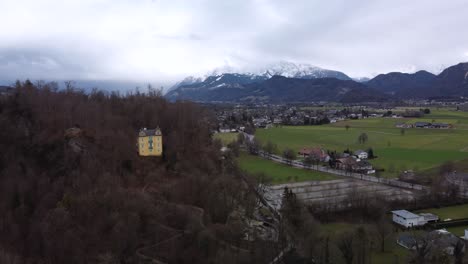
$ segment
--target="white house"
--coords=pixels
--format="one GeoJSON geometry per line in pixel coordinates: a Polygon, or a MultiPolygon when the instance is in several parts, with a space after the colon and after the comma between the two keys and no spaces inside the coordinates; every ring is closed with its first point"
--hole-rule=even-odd
{"type": "Polygon", "coordinates": [[[368,157],[368,153],[362,150],[358,150],[353,153],[360,159],[367,159],[368,157]]]}
{"type": "Polygon", "coordinates": [[[392,211],[393,216],[392,218],[393,222],[394,222],[407,228],[409,227],[420,226],[425,225],[427,222],[424,217],[413,213],[406,210],[395,210],[397,211],[392,211]]]}

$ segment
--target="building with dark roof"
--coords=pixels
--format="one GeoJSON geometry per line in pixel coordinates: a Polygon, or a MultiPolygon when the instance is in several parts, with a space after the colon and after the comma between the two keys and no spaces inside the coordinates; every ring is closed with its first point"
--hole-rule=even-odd
{"type": "Polygon", "coordinates": [[[138,135],[138,139],[137,143],[138,147],[138,154],[141,156],[162,156],[163,148],[162,133],[159,127],[155,129],[147,129],[145,128],[141,129],[138,135]]]}
{"type": "Polygon", "coordinates": [[[414,127],[419,128],[426,128],[431,126],[431,123],[427,122],[415,122],[414,125],[414,127]]]}

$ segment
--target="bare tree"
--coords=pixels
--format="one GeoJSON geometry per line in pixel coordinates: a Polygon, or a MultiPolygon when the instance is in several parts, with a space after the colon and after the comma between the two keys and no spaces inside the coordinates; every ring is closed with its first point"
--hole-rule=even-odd
{"type": "Polygon", "coordinates": [[[414,253],[411,259],[412,263],[419,264],[424,264],[428,262],[430,251],[431,253],[432,246],[431,248],[431,243],[427,236],[422,235],[418,235],[413,237],[415,238],[413,245],[412,245],[414,249],[414,253]]]}
{"type": "Polygon", "coordinates": [[[382,215],[378,220],[374,222],[374,229],[380,245],[380,251],[383,252],[385,251],[385,242],[391,234],[392,232],[392,227],[385,215],[382,215]]]}
{"type": "Polygon", "coordinates": [[[346,232],[339,236],[337,242],[337,246],[346,264],[352,264],[355,255],[353,246],[354,236],[352,233],[346,232]]]}
{"type": "Polygon", "coordinates": [[[367,143],[368,139],[368,137],[367,133],[363,132],[358,136],[358,140],[359,144],[363,144],[367,143]]]}
{"type": "Polygon", "coordinates": [[[354,242],[356,249],[356,262],[359,264],[366,264],[368,261],[369,254],[370,248],[370,241],[367,230],[362,226],[361,226],[356,229],[355,234],[355,244],[354,242]]]}
{"type": "Polygon", "coordinates": [[[243,145],[245,142],[245,137],[243,133],[238,133],[237,137],[237,141],[239,145],[243,145]]]}
{"type": "Polygon", "coordinates": [[[277,145],[270,141],[267,141],[267,142],[264,147],[264,150],[267,155],[268,158],[271,158],[272,154],[276,153],[278,150],[277,145]]]}
{"type": "Polygon", "coordinates": [[[459,238],[454,246],[453,256],[455,260],[454,264],[463,264],[463,262],[465,254],[465,243],[461,241],[459,238]]]}
{"type": "Polygon", "coordinates": [[[306,167],[310,169],[313,163],[314,163],[313,159],[311,155],[308,155],[308,157],[307,155],[303,161],[303,163],[305,166],[306,167]]]}
{"type": "Polygon", "coordinates": [[[297,155],[296,157],[296,152],[293,150],[289,148],[286,148],[283,152],[283,157],[287,162],[290,165],[292,165],[292,161],[296,159],[297,155]]]}
{"type": "Polygon", "coordinates": [[[248,150],[250,154],[254,155],[258,155],[261,148],[261,142],[255,137],[250,141],[246,141],[247,147],[248,150]]]}

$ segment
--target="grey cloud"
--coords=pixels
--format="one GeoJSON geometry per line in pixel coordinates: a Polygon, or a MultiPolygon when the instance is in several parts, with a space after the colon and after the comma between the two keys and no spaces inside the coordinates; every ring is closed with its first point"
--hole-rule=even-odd
{"type": "Polygon", "coordinates": [[[230,65],[247,68],[261,67],[274,61],[287,60],[340,70],[352,76],[370,76],[382,72],[426,69],[436,72],[442,67],[468,60],[468,34],[465,34],[468,23],[468,6],[464,0],[443,1],[430,0],[358,1],[333,0],[325,1],[297,0],[293,1],[271,0],[245,0],[233,1],[199,0],[189,1],[175,0],[141,1],[121,0],[117,1],[103,0],[97,5],[92,0],[72,1],[46,0],[40,4],[32,0],[7,0],[0,2],[0,9],[8,10],[5,20],[10,21],[9,25],[0,25],[0,79],[31,78],[122,79],[133,81],[174,81],[187,75],[210,71],[216,67],[230,65]],[[25,10],[31,13],[30,21],[15,20],[25,10]]]}
{"type": "Polygon", "coordinates": [[[84,67],[77,62],[66,61],[66,57],[53,51],[46,50],[18,49],[4,49],[0,51],[0,79],[23,79],[27,78],[38,79],[44,78],[53,79],[58,79],[69,78],[74,76],[81,75],[84,71],[84,67]]]}

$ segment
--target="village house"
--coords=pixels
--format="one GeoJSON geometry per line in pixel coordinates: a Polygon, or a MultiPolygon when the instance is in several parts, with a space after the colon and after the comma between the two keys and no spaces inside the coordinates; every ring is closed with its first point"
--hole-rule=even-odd
{"type": "Polygon", "coordinates": [[[325,150],[319,147],[307,148],[304,147],[297,153],[301,156],[305,158],[306,157],[311,156],[315,159],[320,161],[321,162],[328,162],[330,158],[330,157],[325,150]]]}
{"type": "MultiPolygon", "coordinates": [[[[462,240],[445,229],[433,230],[435,231],[428,232],[419,237],[414,236],[410,234],[405,233],[400,235],[397,240],[398,244],[403,247],[411,250],[415,250],[418,245],[418,243],[422,243],[422,240],[428,242],[430,248],[429,252],[432,253],[438,251],[434,249],[442,250],[449,255],[454,255],[455,248],[462,240]]],[[[462,251],[465,252],[465,243],[462,243],[462,251]]]]}
{"type": "Polygon", "coordinates": [[[431,125],[431,129],[432,128],[447,129],[450,128],[450,125],[445,123],[432,123],[431,125]]]}
{"type": "Polygon", "coordinates": [[[400,123],[396,123],[395,126],[395,127],[400,128],[413,128],[413,124],[409,124],[398,122],[400,123]]]}
{"type": "Polygon", "coordinates": [[[413,128],[411,127],[420,128],[427,128],[446,129],[452,128],[454,127],[450,124],[444,123],[439,123],[421,122],[415,122],[414,125],[401,123],[398,123],[394,126],[402,128],[413,128]]]}
{"type": "Polygon", "coordinates": [[[415,128],[426,128],[430,127],[431,123],[427,122],[415,122],[414,125],[415,128]]]}
{"type": "Polygon", "coordinates": [[[337,159],[336,162],[336,167],[339,169],[344,170],[351,171],[353,167],[355,167],[357,163],[355,159],[356,158],[350,157],[352,156],[348,156],[346,157],[337,159]]]}
{"type": "Polygon", "coordinates": [[[407,233],[402,233],[404,234],[400,234],[397,239],[397,244],[407,249],[411,250],[415,249],[416,245],[416,240],[412,235],[407,233]]]}
{"type": "Polygon", "coordinates": [[[273,123],[277,125],[282,124],[282,122],[283,122],[281,118],[274,118],[273,123]]]}
{"type": "Polygon", "coordinates": [[[222,127],[224,128],[219,128],[219,132],[222,133],[230,133],[231,131],[231,129],[226,127],[222,127]]]}
{"type": "Polygon", "coordinates": [[[400,172],[399,178],[400,180],[405,181],[412,181],[416,180],[416,175],[413,170],[406,170],[401,173],[400,172]]]}
{"type": "Polygon", "coordinates": [[[349,171],[368,174],[375,173],[375,171],[370,163],[364,160],[353,158],[355,157],[349,156],[347,157],[341,158],[336,160],[336,167],[341,170],[349,171]]]}
{"type": "Polygon", "coordinates": [[[356,154],[357,158],[362,159],[367,159],[368,157],[368,153],[366,151],[360,150],[356,150],[354,153],[355,156],[356,154]]]}
{"type": "Polygon", "coordinates": [[[370,174],[375,173],[375,171],[373,168],[372,164],[365,160],[358,160],[357,163],[357,165],[355,169],[356,172],[370,174]]]}

